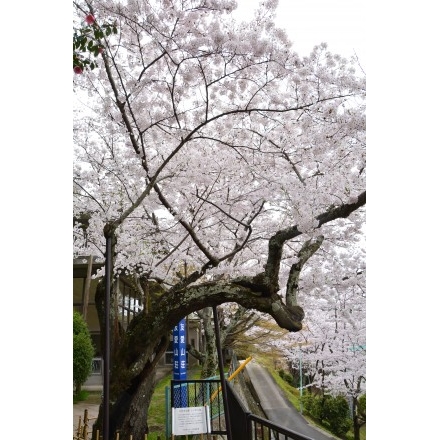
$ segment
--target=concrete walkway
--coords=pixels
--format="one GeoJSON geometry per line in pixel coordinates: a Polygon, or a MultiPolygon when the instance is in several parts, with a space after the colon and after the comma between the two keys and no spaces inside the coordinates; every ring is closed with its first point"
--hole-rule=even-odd
{"type": "Polygon", "coordinates": [[[246,371],[258,396],[262,408],[268,420],[281,426],[315,440],[321,440],[338,439],[310,425],[307,421],[288,400],[282,392],[268,371],[253,360],[246,365],[246,371]]]}
{"type": "Polygon", "coordinates": [[[89,434],[88,438],[91,439],[91,434],[93,426],[95,420],[98,416],[99,412],[99,404],[93,405],[82,402],[80,402],[73,405],[73,432],[76,433],[78,428],[79,421],[79,417],[81,417],[81,426],[84,426],[84,413],[87,408],[87,415],[90,420],[88,423],[88,427],[87,431],[89,434]]]}

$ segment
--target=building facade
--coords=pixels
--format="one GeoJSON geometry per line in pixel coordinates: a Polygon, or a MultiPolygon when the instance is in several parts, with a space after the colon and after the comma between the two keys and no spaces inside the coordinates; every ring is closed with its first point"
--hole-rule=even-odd
{"type": "MultiPolygon", "coordinates": [[[[84,386],[103,385],[103,353],[101,345],[101,334],[95,300],[96,289],[100,278],[96,278],[97,271],[104,265],[89,256],[73,260],[73,310],[82,314],[88,326],[95,349],[95,353],[92,365],[92,372],[84,386]]],[[[131,287],[119,278],[117,283],[119,318],[121,325],[125,329],[136,314],[142,311],[142,305],[131,287]]],[[[187,342],[200,351],[203,344],[203,335],[200,318],[193,314],[186,318],[186,326],[187,342]]],[[[159,366],[173,368],[173,338],[170,330],[170,344],[167,351],[159,362],[159,366]]],[[[198,361],[186,353],[187,368],[198,365],[198,361]]]]}

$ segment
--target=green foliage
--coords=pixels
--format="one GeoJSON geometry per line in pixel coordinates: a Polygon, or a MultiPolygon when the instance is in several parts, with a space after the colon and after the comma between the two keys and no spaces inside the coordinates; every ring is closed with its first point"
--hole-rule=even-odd
{"type": "Polygon", "coordinates": [[[74,311],[73,318],[73,380],[75,387],[75,394],[80,393],[81,387],[87,379],[91,372],[91,368],[94,351],[93,343],[86,323],[80,313],[74,311]]]}
{"type": "Polygon", "coordinates": [[[86,390],[82,390],[79,392],[74,394],[73,398],[73,402],[74,404],[79,402],[81,401],[85,401],[87,400],[89,396],[89,392],[85,391],[86,390]]]}
{"type": "Polygon", "coordinates": [[[331,432],[338,436],[342,436],[345,435],[352,425],[349,415],[349,406],[347,401],[344,396],[338,396],[334,397],[329,395],[314,395],[310,393],[306,393],[303,397],[304,408],[315,419],[328,426],[331,432]]]}
{"type": "Polygon", "coordinates": [[[322,415],[321,400],[318,395],[317,397],[311,393],[307,392],[303,394],[302,400],[304,407],[305,410],[310,416],[319,421],[322,422],[322,415]]]}
{"type": "Polygon", "coordinates": [[[96,21],[93,21],[93,23],[74,30],[73,37],[73,65],[75,73],[81,73],[88,68],[93,71],[97,66],[97,61],[91,56],[96,57],[103,52],[104,48],[102,41],[104,38],[117,33],[116,23],[111,24],[105,23],[98,25],[96,21]]]}
{"type": "Polygon", "coordinates": [[[344,435],[350,428],[352,424],[351,420],[349,417],[349,406],[347,400],[342,396],[338,396],[334,397],[330,396],[324,396],[323,413],[324,419],[329,425],[330,429],[335,435],[340,436],[344,435]]]}
{"type": "Polygon", "coordinates": [[[75,311],[73,313],[73,335],[77,335],[83,333],[89,334],[89,332],[87,324],[80,313],[75,311]]]}
{"type": "MultiPolygon", "coordinates": [[[[321,414],[320,400],[318,397],[314,396],[307,389],[302,396],[303,409],[304,411],[303,415],[310,424],[319,426],[322,429],[329,431],[329,423],[321,420],[318,416],[321,414]]],[[[295,388],[292,389],[283,378],[285,372],[281,370],[276,371],[267,364],[268,370],[278,385],[284,392],[289,401],[293,404],[298,411],[300,410],[299,395],[298,397],[299,391],[295,388]]],[[[347,440],[354,440],[352,421],[350,420],[349,432],[341,436],[347,440]]],[[[360,427],[360,440],[366,440],[366,424],[360,427]]],[[[361,399],[366,407],[366,395],[363,395],[359,400],[362,409],[361,399]]],[[[260,359],[259,361],[264,364],[264,362],[260,359]]]]}
{"type": "Polygon", "coordinates": [[[156,384],[148,411],[148,424],[151,432],[148,434],[148,438],[155,438],[154,435],[158,435],[165,439],[166,410],[166,388],[170,386],[170,382],[172,378],[172,374],[169,374],[163,378],[156,384]]]}
{"type": "Polygon", "coordinates": [[[358,398],[358,413],[365,421],[366,419],[366,394],[364,394],[358,398]]]}
{"type": "Polygon", "coordinates": [[[288,373],[287,374],[284,370],[280,370],[279,372],[279,376],[286,382],[290,385],[290,386],[295,387],[295,382],[292,375],[288,373]]]}

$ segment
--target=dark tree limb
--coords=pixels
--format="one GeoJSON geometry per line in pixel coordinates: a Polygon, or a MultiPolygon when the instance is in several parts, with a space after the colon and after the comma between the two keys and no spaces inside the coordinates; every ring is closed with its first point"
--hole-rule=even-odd
{"type": "Polygon", "coordinates": [[[324,240],[324,236],[320,236],[315,240],[311,239],[305,242],[302,247],[298,254],[298,262],[293,264],[292,265],[289,274],[286,290],[286,303],[287,307],[291,307],[297,304],[297,296],[298,284],[301,271],[306,263],[315,253],[319,249],[322,244],[324,240]]]}

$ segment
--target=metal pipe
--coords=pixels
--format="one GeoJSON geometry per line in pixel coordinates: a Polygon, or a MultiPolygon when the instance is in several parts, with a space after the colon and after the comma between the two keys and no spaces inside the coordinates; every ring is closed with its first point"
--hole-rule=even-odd
{"type": "Polygon", "coordinates": [[[303,392],[302,373],[302,354],[301,345],[300,347],[299,363],[300,377],[300,412],[302,415],[303,409],[302,405],[303,397],[303,392]]]}
{"type": "Polygon", "coordinates": [[[232,440],[231,428],[230,419],[229,408],[228,404],[226,383],[223,366],[223,359],[220,340],[220,333],[217,312],[217,307],[213,305],[214,325],[215,325],[216,341],[220,378],[222,386],[223,401],[224,407],[225,420],[227,436],[227,440],[232,440]]]}
{"type": "Polygon", "coordinates": [[[104,372],[103,395],[103,440],[109,440],[109,407],[110,361],[110,303],[111,281],[111,264],[112,250],[111,252],[112,242],[111,233],[106,234],[106,247],[105,270],[105,332],[104,339],[105,337],[104,358],[104,372]]]}
{"type": "MultiPolygon", "coordinates": [[[[234,379],[236,376],[238,374],[245,368],[246,364],[252,360],[252,357],[248,357],[229,377],[227,379],[228,382],[234,379]]],[[[222,391],[222,387],[220,387],[211,395],[210,400],[211,403],[213,401],[220,391],[222,391]]]]}

